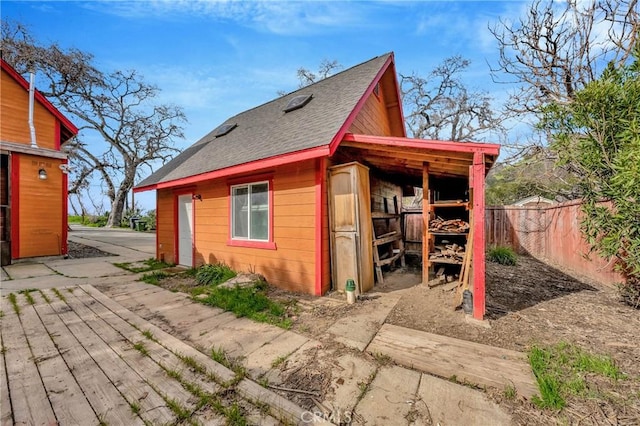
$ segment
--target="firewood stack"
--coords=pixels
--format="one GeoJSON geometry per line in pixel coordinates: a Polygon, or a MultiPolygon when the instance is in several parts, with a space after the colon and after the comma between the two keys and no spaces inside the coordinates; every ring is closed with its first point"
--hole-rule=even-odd
{"type": "Polygon", "coordinates": [[[435,247],[435,252],[431,254],[430,258],[431,260],[440,259],[446,259],[448,260],[462,262],[464,258],[465,247],[454,243],[455,244],[437,245],[435,247]]]}
{"type": "Polygon", "coordinates": [[[468,222],[459,219],[445,220],[439,217],[429,222],[429,230],[432,232],[444,232],[461,233],[468,232],[470,227],[468,222]]]}

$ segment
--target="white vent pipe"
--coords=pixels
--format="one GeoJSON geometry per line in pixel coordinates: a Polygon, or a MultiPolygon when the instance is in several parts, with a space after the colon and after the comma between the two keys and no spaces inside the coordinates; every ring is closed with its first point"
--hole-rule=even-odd
{"type": "Polygon", "coordinates": [[[31,148],[38,148],[36,140],[36,135],[33,117],[34,113],[34,105],[35,83],[35,73],[30,71],[29,99],[29,116],[28,121],[30,130],[31,140],[31,148]]]}

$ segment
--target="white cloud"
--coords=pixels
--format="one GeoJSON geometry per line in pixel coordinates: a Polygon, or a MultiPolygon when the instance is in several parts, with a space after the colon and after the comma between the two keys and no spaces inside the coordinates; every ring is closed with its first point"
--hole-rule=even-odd
{"type": "Polygon", "coordinates": [[[103,1],[86,3],[85,7],[105,13],[113,14],[121,17],[134,19],[152,16],[165,19],[180,19],[186,16],[196,16],[234,22],[261,31],[282,35],[311,35],[325,33],[332,30],[356,29],[366,24],[367,6],[366,2],[294,1],[273,1],[265,0],[245,1],[223,0],[156,0],[152,1],[103,1]]]}

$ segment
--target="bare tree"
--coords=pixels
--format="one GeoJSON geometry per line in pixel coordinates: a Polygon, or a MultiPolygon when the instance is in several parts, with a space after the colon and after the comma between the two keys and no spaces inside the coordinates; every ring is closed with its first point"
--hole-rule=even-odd
{"type": "Polygon", "coordinates": [[[590,82],[595,80],[608,61],[623,63],[628,59],[639,33],[639,13],[637,0],[590,0],[584,1],[572,0],[561,2],[534,0],[523,17],[513,22],[502,20],[490,30],[499,44],[499,61],[492,69],[494,81],[504,83],[515,83],[518,87],[507,107],[515,113],[539,113],[544,105],[550,102],[563,103],[571,102],[576,92],[590,82]]]}
{"type": "Polygon", "coordinates": [[[318,81],[326,78],[330,76],[339,70],[343,68],[336,59],[331,61],[327,59],[323,59],[320,63],[317,72],[313,72],[309,70],[302,67],[298,69],[297,74],[299,81],[299,88],[305,87],[318,81]]]}
{"type": "Polygon", "coordinates": [[[2,22],[2,56],[21,73],[34,66],[45,79],[49,87],[42,91],[52,102],[76,121],[82,134],[91,133],[99,135],[108,145],[106,151],[101,152],[79,139],[67,143],[65,149],[69,152],[73,173],[70,185],[70,194],[77,194],[86,189],[87,182],[96,174],[101,180],[104,192],[108,197],[111,205],[107,226],[118,226],[121,221],[128,192],[145,166],[151,168],[154,164],[167,162],[178,150],[171,146],[175,140],[183,137],[181,124],[187,120],[181,108],[170,105],[155,104],[154,100],[160,89],[144,82],[141,76],[134,71],[117,71],[106,74],[93,65],[93,55],[74,49],[63,50],[55,44],[47,46],[38,44],[23,26],[2,22]]]}
{"type": "Polygon", "coordinates": [[[441,139],[457,141],[483,140],[488,135],[504,134],[505,130],[503,124],[505,116],[492,107],[493,99],[486,93],[478,91],[470,91],[459,77],[468,67],[470,62],[460,56],[454,56],[446,59],[424,78],[416,74],[408,75],[401,75],[401,84],[407,125],[413,137],[425,139],[441,139]]]}

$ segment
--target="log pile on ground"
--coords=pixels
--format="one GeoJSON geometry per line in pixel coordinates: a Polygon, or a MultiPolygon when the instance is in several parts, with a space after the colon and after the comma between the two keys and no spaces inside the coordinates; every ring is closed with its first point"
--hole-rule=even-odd
{"type": "Polygon", "coordinates": [[[469,223],[460,219],[445,220],[439,217],[429,222],[429,230],[432,232],[442,232],[463,233],[468,232],[469,228],[470,228],[469,223]]]}
{"type": "Polygon", "coordinates": [[[465,247],[454,243],[455,244],[437,245],[435,247],[435,252],[430,255],[430,260],[439,260],[444,259],[453,261],[458,262],[462,262],[464,258],[464,253],[465,247]]]}

